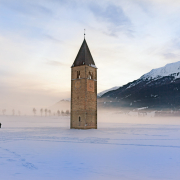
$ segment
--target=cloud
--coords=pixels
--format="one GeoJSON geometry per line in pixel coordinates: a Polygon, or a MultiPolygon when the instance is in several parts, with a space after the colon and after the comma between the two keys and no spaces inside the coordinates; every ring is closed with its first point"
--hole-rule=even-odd
{"type": "Polygon", "coordinates": [[[167,52],[162,54],[165,59],[172,59],[170,60],[180,57],[179,55],[173,53],[169,53],[167,52]]]}
{"type": "Polygon", "coordinates": [[[46,63],[46,64],[54,66],[69,66],[71,65],[67,64],[57,61],[53,60],[48,60],[46,63]]]}
{"type": "Polygon", "coordinates": [[[102,21],[108,23],[108,33],[105,33],[113,36],[117,36],[117,34],[119,31],[124,32],[127,34],[132,36],[133,32],[131,28],[132,23],[131,23],[130,19],[126,16],[122,8],[119,6],[113,4],[109,4],[105,7],[104,7],[94,3],[90,5],[90,9],[93,13],[96,18],[99,20],[97,21],[102,21]]]}
{"type": "Polygon", "coordinates": [[[37,3],[33,3],[30,1],[25,1],[19,0],[15,1],[11,1],[5,0],[7,1],[1,1],[0,4],[11,10],[16,11],[18,13],[20,13],[28,15],[34,15],[32,16],[36,15],[36,16],[40,14],[48,15],[52,15],[52,11],[48,8],[44,6],[37,3]]]}
{"type": "Polygon", "coordinates": [[[94,13],[95,14],[103,20],[107,21],[111,23],[116,26],[121,26],[125,24],[129,23],[129,20],[125,15],[121,7],[118,7],[114,5],[111,4],[109,5],[104,9],[103,10],[100,6],[96,5],[92,5],[91,8],[91,9],[94,13]]]}
{"type": "MultiPolygon", "coordinates": [[[[160,3],[156,3],[156,0],[122,0],[121,1],[111,0],[98,1],[90,0],[85,1],[73,0],[38,0],[34,1],[26,0],[0,0],[0,24],[1,22],[0,39],[1,64],[0,71],[0,90],[4,88],[4,95],[0,94],[0,99],[4,98],[5,103],[8,96],[16,97],[16,92],[20,96],[22,91],[25,97],[36,100],[38,95],[44,93],[42,104],[47,104],[51,99],[57,101],[59,97],[60,91],[70,90],[70,67],[79,49],[80,44],[83,37],[83,29],[87,28],[87,41],[90,46],[90,49],[98,67],[98,89],[105,89],[124,84],[138,78],[143,74],[154,68],[163,66],[167,63],[177,60],[179,57],[180,42],[178,38],[179,27],[179,11],[173,12],[175,8],[169,5],[162,2],[167,0],[157,0],[160,3]],[[46,92],[46,90],[53,88],[51,92],[46,92]],[[104,72],[108,69],[108,74],[104,72]],[[45,98],[50,100],[45,102],[45,98]],[[128,37],[134,37],[133,39],[128,37]]],[[[8,102],[11,104],[11,97],[8,102]]]]}
{"type": "Polygon", "coordinates": [[[179,61],[180,55],[180,39],[178,38],[174,38],[170,40],[158,47],[158,46],[155,48],[154,49],[155,54],[161,58],[162,58],[164,64],[165,63],[169,63],[179,61]]]}
{"type": "Polygon", "coordinates": [[[56,43],[62,43],[62,41],[58,39],[57,39],[50,35],[44,34],[43,37],[44,35],[45,39],[52,41],[56,43]]]}

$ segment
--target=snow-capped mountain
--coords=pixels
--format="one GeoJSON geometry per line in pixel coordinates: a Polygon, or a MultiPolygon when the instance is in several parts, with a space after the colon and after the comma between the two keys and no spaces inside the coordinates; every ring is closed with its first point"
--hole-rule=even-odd
{"type": "Polygon", "coordinates": [[[143,76],[142,75],[140,79],[157,79],[167,76],[174,76],[176,78],[180,78],[180,61],[177,62],[168,64],[163,67],[155,69],[152,69],[149,73],[145,74],[143,76]]]}
{"type": "Polygon", "coordinates": [[[99,99],[99,102],[101,102],[101,105],[105,107],[111,107],[109,106],[120,107],[127,107],[138,108],[145,107],[158,109],[165,108],[180,108],[180,60],[179,62],[168,64],[163,67],[151,70],[151,71],[146,74],[145,74],[138,79],[123,86],[118,88],[118,89],[112,91],[112,90],[108,91],[102,95],[99,99]]]}
{"type": "Polygon", "coordinates": [[[105,90],[97,94],[97,97],[100,97],[106,93],[110,91],[112,91],[117,89],[121,86],[115,86],[115,87],[105,90]]]}

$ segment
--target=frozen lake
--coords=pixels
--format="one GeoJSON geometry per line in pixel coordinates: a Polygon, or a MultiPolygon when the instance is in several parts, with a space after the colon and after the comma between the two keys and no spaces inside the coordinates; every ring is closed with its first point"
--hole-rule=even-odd
{"type": "Polygon", "coordinates": [[[144,118],[138,119],[131,118],[131,119],[116,117],[111,117],[111,124],[107,119],[103,121],[103,116],[99,116],[98,130],[69,130],[69,117],[24,117],[0,116],[0,121],[2,124],[2,129],[0,129],[0,179],[5,180],[77,180],[149,180],[180,180],[180,118],[169,118],[159,119],[155,118],[147,119],[144,118]]]}

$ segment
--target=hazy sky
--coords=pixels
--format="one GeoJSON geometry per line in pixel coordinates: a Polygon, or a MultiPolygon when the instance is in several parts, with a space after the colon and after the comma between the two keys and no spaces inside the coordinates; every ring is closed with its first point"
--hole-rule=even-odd
{"type": "Polygon", "coordinates": [[[168,63],[179,61],[180,51],[180,0],[83,0],[0,0],[0,109],[7,106],[12,107],[29,105],[30,106],[48,106],[62,99],[70,96],[70,84],[71,66],[83,41],[83,30],[86,29],[86,39],[97,67],[98,67],[98,92],[116,86],[123,85],[138,78],[152,69],[163,66],[168,63]]]}

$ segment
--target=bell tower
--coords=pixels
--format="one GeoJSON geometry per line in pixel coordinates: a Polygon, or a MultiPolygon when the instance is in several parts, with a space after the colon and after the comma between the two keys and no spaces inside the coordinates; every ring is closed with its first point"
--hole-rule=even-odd
{"type": "Polygon", "coordinates": [[[97,69],[87,44],[86,40],[84,38],[84,40],[77,55],[75,60],[71,68],[71,117],[70,128],[73,129],[97,129],[97,69]]]}

